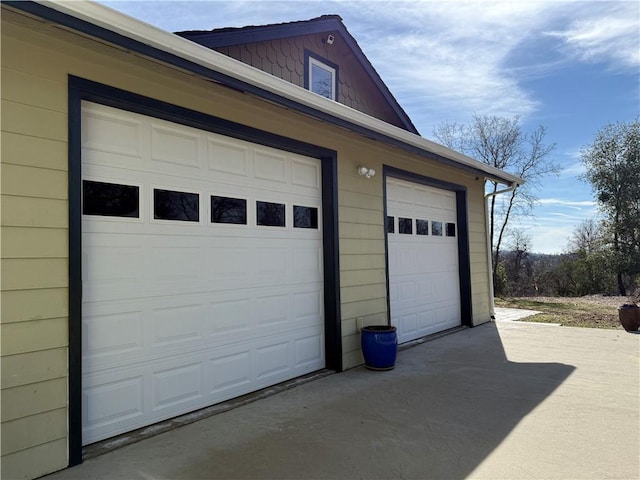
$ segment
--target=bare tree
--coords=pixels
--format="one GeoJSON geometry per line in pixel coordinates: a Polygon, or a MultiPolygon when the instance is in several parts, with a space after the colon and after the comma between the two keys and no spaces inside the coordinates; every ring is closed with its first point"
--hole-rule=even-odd
{"type": "Polygon", "coordinates": [[[513,296],[518,296],[530,294],[536,288],[533,270],[533,264],[530,255],[531,238],[520,229],[512,229],[508,236],[508,249],[502,261],[504,267],[504,271],[507,277],[509,295],[513,296]]]}
{"type": "Polygon", "coordinates": [[[593,253],[601,249],[603,244],[603,225],[593,218],[585,220],[576,227],[569,241],[569,248],[571,253],[583,250],[588,254],[593,253]]]}
{"type": "MultiPolygon", "coordinates": [[[[534,205],[537,199],[536,192],[544,178],[550,175],[557,175],[561,168],[549,158],[556,144],[545,145],[546,127],[540,126],[530,133],[523,132],[517,116],[510,118],[474,115],[471,123],[467,125],[444,122],[434,130],[435,137],[444,145],[461,152],[487,164],[523,178],[525,183],[500,197],[492,196],[489,205],[489,223],[493,263],[494,281],[495,285],[497,267],[500,261],[501,248],[508,229],[509,222],[513,216],[530,216],[534,205]]],[[[488,180],[487,193],[495,193],[501,188],[499,181],[488,180]]]]}

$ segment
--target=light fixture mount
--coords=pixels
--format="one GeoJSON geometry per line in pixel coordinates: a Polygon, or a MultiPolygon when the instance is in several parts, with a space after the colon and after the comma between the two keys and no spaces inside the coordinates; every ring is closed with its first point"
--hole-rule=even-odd
{"type": "Polygon", "coordinates": [[[376,173],[374,169],[368,167],[363,165],[359,166],[358,167],[358,174],[367,178],[367,179],[371,179],[375,174],[376,173]]]}

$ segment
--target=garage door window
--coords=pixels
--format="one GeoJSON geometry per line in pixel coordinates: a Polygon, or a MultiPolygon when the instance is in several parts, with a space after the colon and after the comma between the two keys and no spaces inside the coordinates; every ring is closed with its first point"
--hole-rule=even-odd
{"type": "Polygon", "coordinates": [[[211,196],[211,223],[247,224],[247,213],[246,200],[244,199],[216,196],[211,196]]]}
{"type": "Polygon", "coordinates": [[[432,231],[432,235],[435,236],[441,236],[443,235],[442,226],[442,222],[438,221],[432,221],[431,223],[432,231]]]}
{"type": "Polygon", "coordinates": [[[298,206],[294,206],[294,228],[303,228],[318,229],[318,209],[313,207],[298,206]]]}
{"type": "Polygon", "coordinates": [[[199,194],[176,191],[158,189],[154,189],[154,219],[199,222],[199,194]]]}
{"type": "Polygon", "coordinates": [[[419,235],[424,235],[424,236],[428,235],[428,220],[426,220],[416,219],[416,234],[419,235]]]}
{"type": "Polygon", "coordinates": [[[413,233],[412,224],[412,219],[410,218],[399,218],[399,224],[398,226],[399,234],[411,234],[413,233]]]}
{"type": "Polygon", "coordinates": [[[449,237],[455,237],[456,233],[456,228],[455,223],[446,223],[446,236],[449,237]]]}
{"type": "Polygon", "coordinates": [[[392,216],[387,216],[387,233],[395,233],[394,217],[392,216]]]}
{"type": "Polygon", "coordinates": [[[268,226],[285,227],[285,204],[257,201],[256,203],[257,225],[264,226],[268,226]]]}
{"type": "Polygon", "coordinates": [[[116,184],[95,181],[83,180],[83,215],[92,215],[122,217],[139,218],[139,187],[130,185],[116,184]]]}

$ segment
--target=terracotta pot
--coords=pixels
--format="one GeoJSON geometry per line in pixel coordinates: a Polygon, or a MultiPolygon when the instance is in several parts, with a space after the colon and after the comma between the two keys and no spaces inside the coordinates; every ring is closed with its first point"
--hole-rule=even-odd
{"type": "Polygon", "coordinates": [[[627,332],[637,332],[640,327],[640,307],[635,305],[631,305],[625,304],[618,308],[619,315],[619,319],[621,324],[627,332]]]}

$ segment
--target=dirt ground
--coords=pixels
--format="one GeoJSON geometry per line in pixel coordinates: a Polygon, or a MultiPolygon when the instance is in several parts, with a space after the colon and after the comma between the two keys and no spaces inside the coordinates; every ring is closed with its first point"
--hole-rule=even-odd
{"type": "Polygon", "coordinates": [[[558,323],[562,325],[593,328],[622,329],[618,316],[618,307],[623,304],[628,303],[633,299],[629,297],[596,295],[591,295],[582,297],[528,297],[506,298],[496,298],[496,306],[502,307],[523,308],[541,311],[542,313],[528,318],[523,321],[530,321],[552,323],[558,323]]]}

